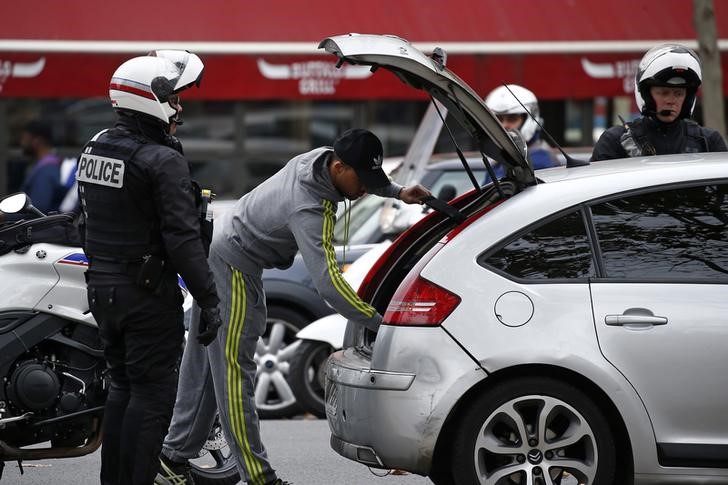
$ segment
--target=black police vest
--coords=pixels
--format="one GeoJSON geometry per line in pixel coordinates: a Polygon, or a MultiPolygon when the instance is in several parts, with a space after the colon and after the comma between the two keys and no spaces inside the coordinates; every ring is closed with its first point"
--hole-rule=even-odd
{"type": "Polygon", "coordinates": [[[155,212],[151,179],[139,154],[140,149],[153,143],[147,139],[116,129],[111,129],[96,140],[88,143],[80,157],[77,169],[77,178],[85,228],[84,249],[88,256],[120,261],[137,261],[146,255],[164,256],[159,220],[155,212]]]}
{"type": "Polygon", "coordinates": [[[679,151],[675,152],[658,146],[654,146],[650,140],[647,133],[647,128],[642,118],[638,118],[632,122],[627,124],[634,140],[641,151],[641,155],[648,155],[672,153],[691,153],[708,152],[709,149],[707,140],[703,133],[699,124],[692,120],[685,119],[683,122],[686,129],[685,136],[681,132],[679,137],[683,139],[679,147],[679,151]]]}

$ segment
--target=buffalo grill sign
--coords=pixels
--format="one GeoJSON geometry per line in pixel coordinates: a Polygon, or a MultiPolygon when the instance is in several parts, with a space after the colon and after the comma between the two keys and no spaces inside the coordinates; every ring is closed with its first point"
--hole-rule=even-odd
{"type": "Polygon", "coordinates": [[[295,80],[298,85],[298,94],[302,96],[313,95],[335,95],[337,87],[342,79],[362,80],[368,78],[373,74],[368,66],[362,66],[344,65],[340,68],[336,68],[335,64],[329,61],[317,60],[299,61],[288,63],[273,63],[261,58],[257,58],[257,65],[260,73],[264,78],[272,81],[295,80]]]}
{"type": "MultiPolygon", "coordinates": [[[[206,68],[201,88],[185,92],[185,99],[225,100],[314,99],[366,100],[371,99],[426,99],[423,92],[411,89],[389,72],[378,71],[375,76],[367,66],[343,65],[338,69],[332,56],[267,55],[203,55],[206,68]]],[[[526,85],[542,99],[570,99],[631,95],[634,88],[634,77],[641,55],[617,54],[564,54],[501,55],[451,55],[447,66],[483,96],[503,81],[526,85]]],[[[0,97],[59,98],[108,97],[108,82],[115,69],[133,55],[52,53],[42,54],[0,53],[0,97]]],[[[724,79],[724,91],[728,91],[728,75],[724,79]]],[[[724,53],[722,62],[728,66],[728,54],[724,53]]]]}

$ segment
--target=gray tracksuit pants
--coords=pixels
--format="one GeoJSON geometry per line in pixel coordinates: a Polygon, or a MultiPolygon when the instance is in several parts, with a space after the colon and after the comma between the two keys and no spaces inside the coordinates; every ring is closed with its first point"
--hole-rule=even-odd
{"type": "Polygon", "coordinates": [[[254,388],[256,369],[254,355],[258,339],[264,333],[266,325],[265,298],[260,275],[243,274],[229,265],[211,248],[209,260],[219,295],[223,324],[215,340],[206,348],[193,339],[197,336],[198,315],[193,315],[190,324],[189,340],[184,351],[173,418],[163,446],[163,453],[174,461],[196,458],[207,438],[218,409],[225,437],[236,459],[241,476],[247,484],[262,485],[275,479],[276,475],[268,460],[266,451],[260,437],[259,422],[255,405],[254,388]]]}

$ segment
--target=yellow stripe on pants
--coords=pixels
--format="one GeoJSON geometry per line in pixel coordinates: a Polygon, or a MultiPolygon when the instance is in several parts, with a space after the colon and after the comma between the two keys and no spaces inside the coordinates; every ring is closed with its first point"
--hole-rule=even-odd
{"type": "Polygon", "coordinates": [[[264,478],[261,464],[252,451],[249,444],[245,422],[243,388],[243,370],[238,361],[239,346],[244,327],[247,306],[245,284],[241,272],[232,268],[232,299],[230,321],[225,346],[225,355],[227,364],[228,408],[231,424],[232,432],[238,445],[242,452],[247,471],[250,478],[250,483],[257,485],[264,485],[264,478]]]}

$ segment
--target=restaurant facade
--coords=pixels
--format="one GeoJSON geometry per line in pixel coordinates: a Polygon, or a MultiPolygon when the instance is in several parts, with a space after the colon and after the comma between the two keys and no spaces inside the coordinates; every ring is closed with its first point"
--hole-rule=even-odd
{"type": "MultiPolygon", "coordinates": [[[[448,55],[447,66],[484,96],[502,83],[521,84],[536,93],[547,130],[564,146],[589,148],[601,132],[619,119],[635,117],[634,76],[643,52],[660,43],[677,42],[698,49],[691,2],[683,0],[646,0],[598,2],[590,0],[451,0],[447,2],[374,0],[363,3],[268,1],[147,2],[129,0],[122,6],[88,1],[60,2],[45,0],[33,3],[7,2],[0,9],[3,28],[0,37],[0,193],[16,189],[27,163],[17,146],[20,130],[30,119],[43,118],[53,123],[55,143],[63,156],[73,156],[90,136],[113,123],[114,115],[107,98],[110,75],[124,60],[160,48],[183,48],[199,54],[206,66],[201,88],[185,91],[183,99],[185,123],[179,133],[196,177],[225,196],[236,197],[253,187],[297,153],[331,142],[337,133],[354,126],[368,127],[383,139],[386,155],[403,155],[428,100],[387,72],[373,72],[364,66],[336,66],[334,58],[317,47],[326,36],[355,32],[399,35],[427,53],[440,46],[448,55]]],[[[722,64],[728,67],[728,2],[715,1],[715,14],[722,64]]],[[[728,92],[728,76],[723,75],[723,93],[728,92]]]]}

